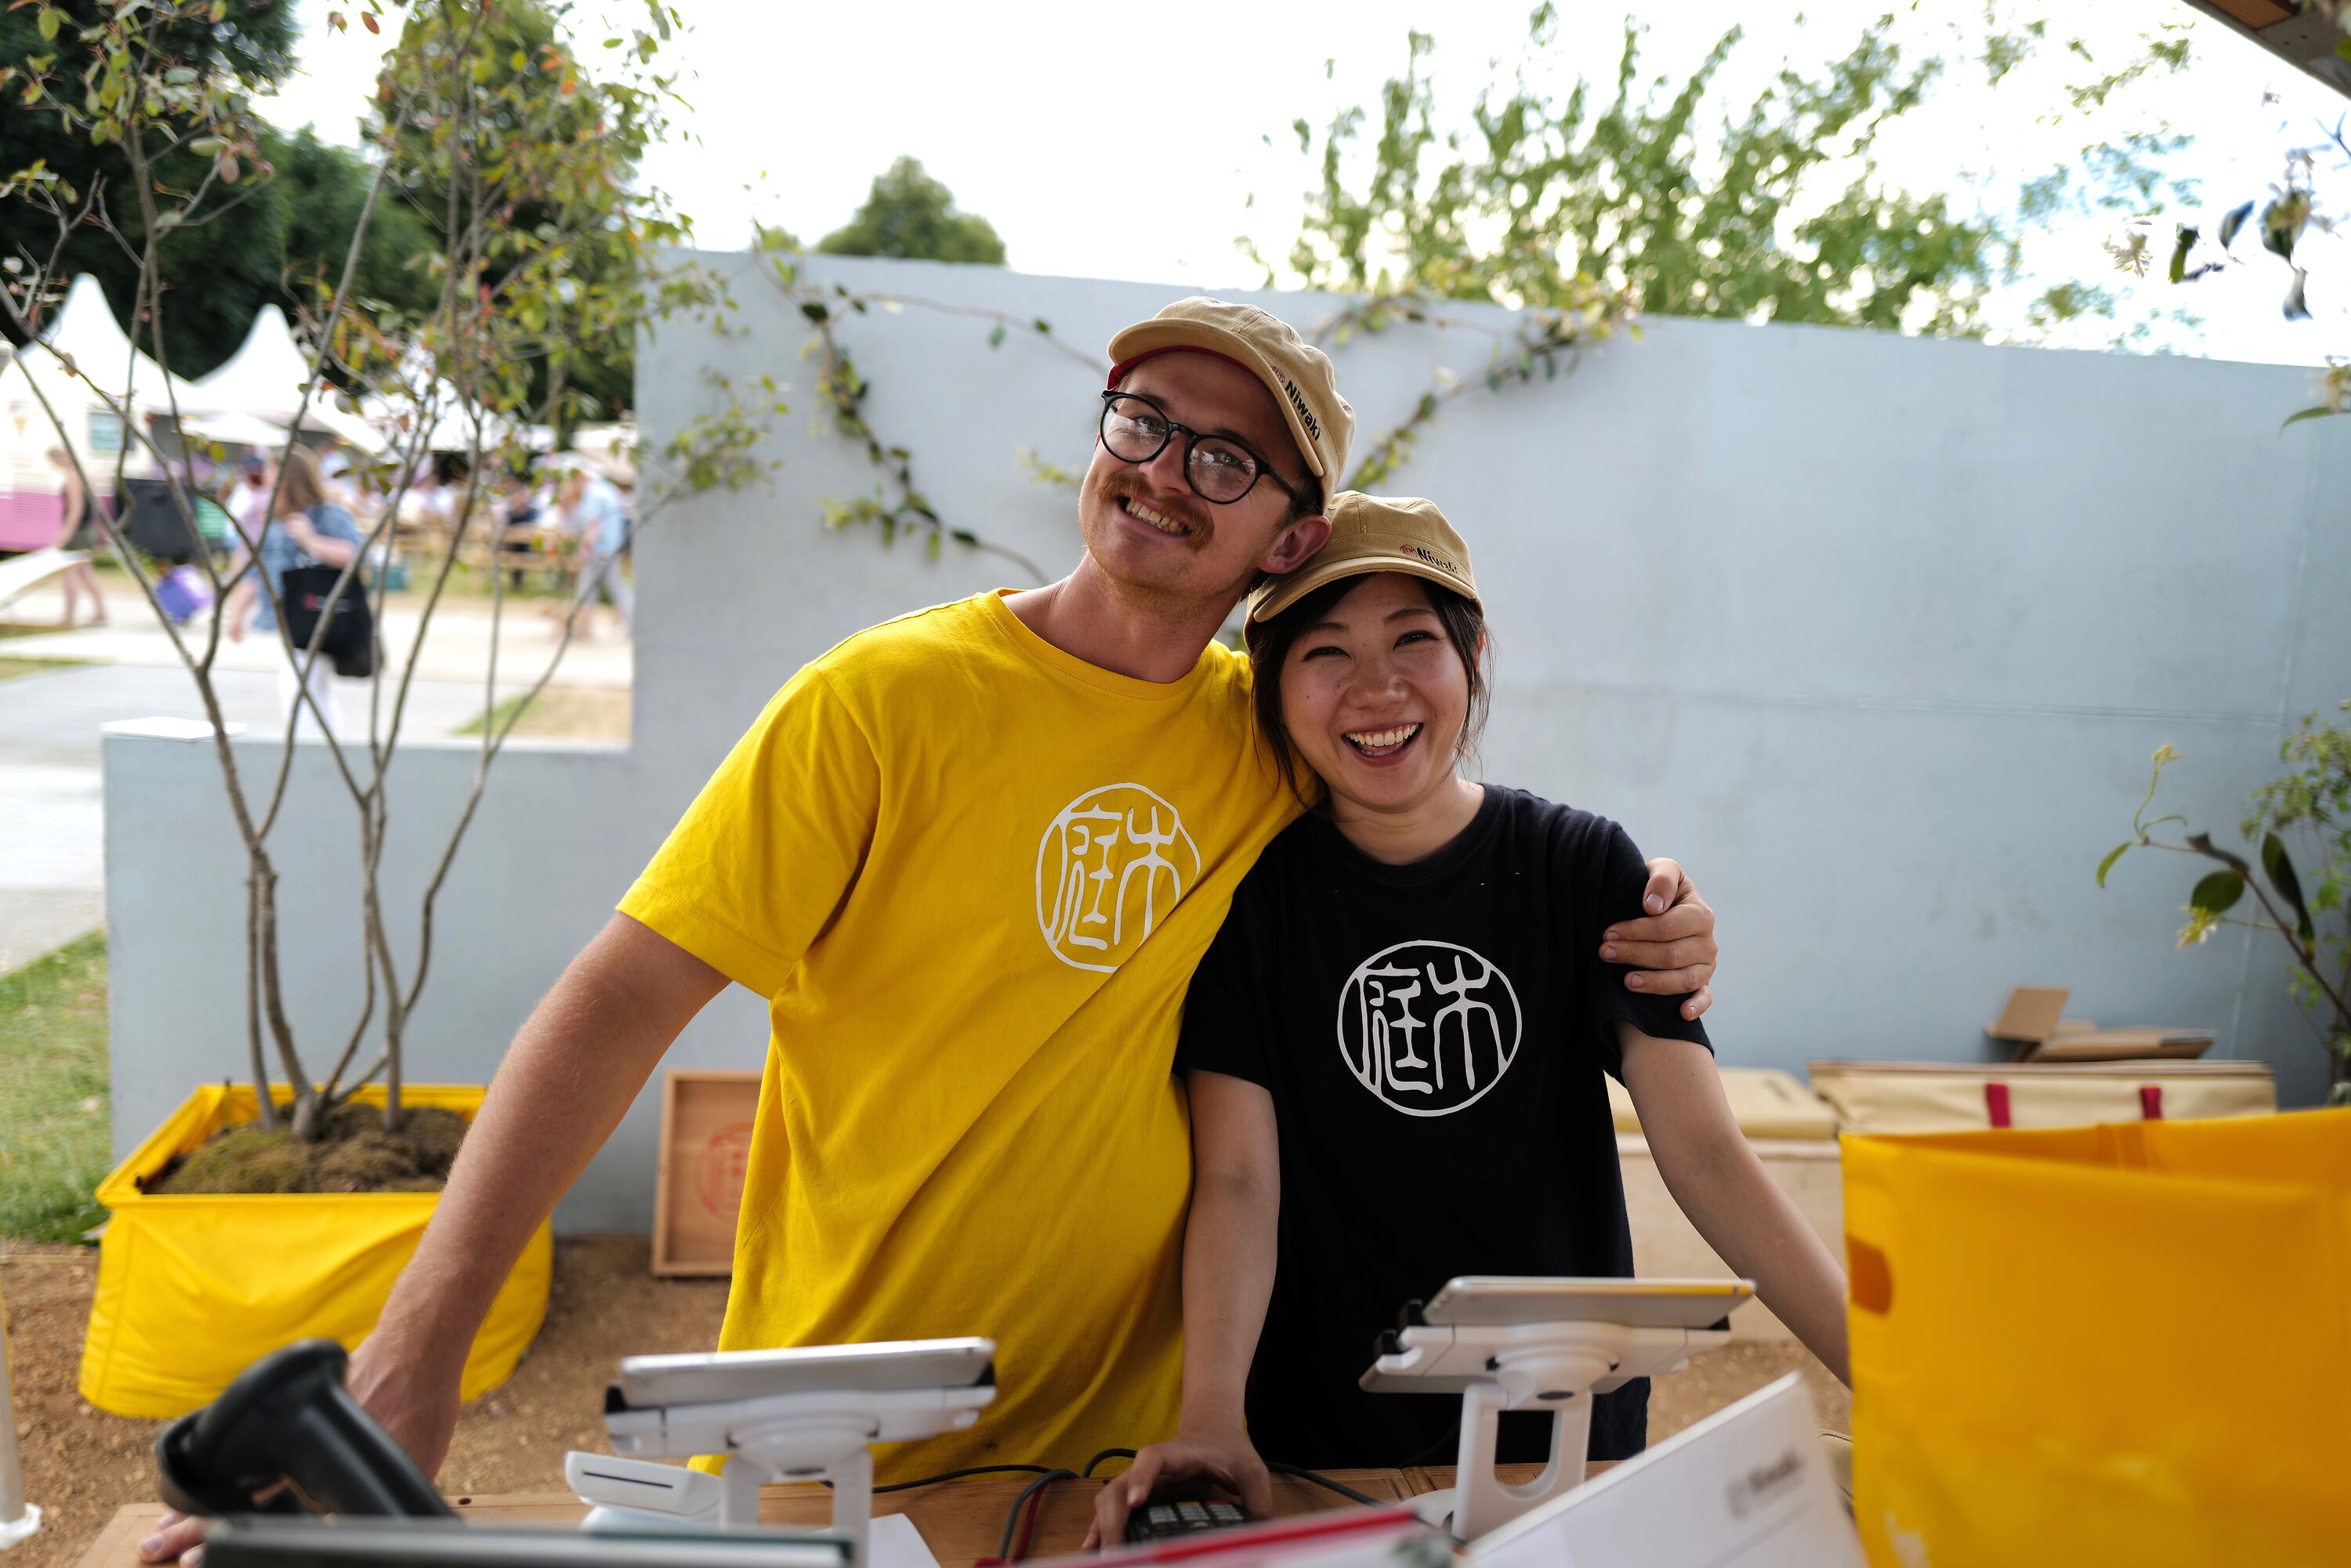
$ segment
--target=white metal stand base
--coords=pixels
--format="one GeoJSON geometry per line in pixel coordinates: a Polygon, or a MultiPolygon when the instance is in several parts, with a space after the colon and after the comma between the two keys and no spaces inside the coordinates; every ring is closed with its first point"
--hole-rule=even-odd
{"type": "Polygon", "coordinates": [[[850,1542],[855,1563],[870,1562],[872,1459],[869,1444],[932,1436],[969,1427],[995,1393],[992,1384],[958,1389],[818,1390],[724,1402],[614,1410],[606,1416],[617,1458],[573,1452],[567,1460],[566,1478],[592,1511],[582,1527],[592,1530],[672,1529],[682,1523],[729,1530],[759,1528],[759,1488],[772,1482],[825,1480],[832,1489],[832,1517],[827,1532],[850,1542]],[[652,1457],[683,1457],[720,1452],[728,1456],[717,1477],[646,1461],[652,1457]]]}
{"type": "Polygon", "coordinates": [[[1583,1483],[1593,1397],[1638,1377],[1672,1370],[1696,1351],[1728,1342],[1728,1331],[1644,1327],[1581,1321],[1500,1325],[1419,1324],[1399,1331],[1397,1352],[1379,1357],[1363,1382],[1368,1390],[1400,1392],[1461,1392],[1462,1410],[1455,1489],[1414,1500],[1416,1511],[1436,1522],[1449,1515],[1451,1534],[1470,1542],[1583,1483]],[[1495,1471],[1499,1416],[1506,1410],[1549,1410],[1553,1417],[1549,1461],[1536,1479],[1522,1484],[1504,1483],[1495,1471]]]}
{"type": "Polygon", "coordinates": [[[24,1503],[23,1511],[17,1519],[8,1521],[0,1521],[0,1551],[5,1551],[28,1539],[39,1531],[42,1514],[38,1505],[24,1503]]]}

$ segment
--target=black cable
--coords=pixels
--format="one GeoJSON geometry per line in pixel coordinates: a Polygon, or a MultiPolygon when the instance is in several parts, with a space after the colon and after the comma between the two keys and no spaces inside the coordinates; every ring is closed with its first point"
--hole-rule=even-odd
{"type": "Polygon", "coordinates": [[[1015,1473],[1045,1474],[1051,1468],[1035,1464],[997,1464],[962,1469],[918,1479],[904,1481],[872,1488],[873,1494],[878,1495],[924,1488],[951,1480],[988,1474],[1015,1473]]]}
{"type": "Polygon", "coordinates": [[[1395,1500],[1383,1500],[1370,1496],[1321,1474],[1302,1468],[1267,1460],[1267,1469],[1271,1472],[1304,1480],[1343,1496],[1360,1504],[1374,1507],[1395,1506],[1395,1500]]]}
{"type": "Polygon", "coordinates": [[[1137,1457],[1137,1451],[1132,1448],[1110,1448],[1101,1451],[1089,1459],[1081,1474],[1081,1478],[1091,1478],[1098,1466],[1108,1458],[1123,1458],[1132,1460],[1137,1457]]]}
{"type": "Polygon", "coordinates": [[[1055,1480],[1062,1479],[1079,1479],[1074,1472],[1065,1469],[1051,1469],[1040,1475],[1017,1496],[1008,1511],[997,1556],[1000,1560],[1008,1560],[1022,1509],[1033,1495],[1055,1480]]]}

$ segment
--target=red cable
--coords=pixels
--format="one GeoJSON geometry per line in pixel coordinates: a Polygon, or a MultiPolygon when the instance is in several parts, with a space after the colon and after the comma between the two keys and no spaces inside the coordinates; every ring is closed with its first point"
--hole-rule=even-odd
{"type": "Polygon", "coordinates": [[[1036,1521],[1050,1483],[1049,1479],[1038,1486],[1029,1502],[1022,1528],[1008,1562],[1016,1563],[1024,1560],[1032,1536],[1036,1521]]]}

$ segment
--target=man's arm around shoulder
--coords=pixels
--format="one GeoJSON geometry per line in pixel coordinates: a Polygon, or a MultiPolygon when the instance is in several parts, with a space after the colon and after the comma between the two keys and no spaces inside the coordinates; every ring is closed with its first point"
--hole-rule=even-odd
{"type": "MultiPolygon", "coordinates": [[[[350,1358],[348,1383],[358,1400],[431,1475],[446,1455],[457,1416],[462,1372],[475,1333],[529,1238],[607,1138],[679,1031],[728,982],[727,976],[636,920],[617,915],[575,959],[533,1012],[507,1053],[456,1158],[440,1203],[410,1264],[397,1281],[376,1328],[350,1358]]],[[[173,1521],[141,1547],[150,1562],[172,1559],[199,1540],[201,1521],[173,1521]]]]}

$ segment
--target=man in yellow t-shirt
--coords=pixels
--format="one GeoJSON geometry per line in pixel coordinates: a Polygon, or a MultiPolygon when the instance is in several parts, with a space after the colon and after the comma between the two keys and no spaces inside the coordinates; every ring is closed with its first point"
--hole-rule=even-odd
{"type": "MultiPolygon", "coordinates": [[[[1182,996],[1242,873],[1296,810],[1254,737],[1247,663],[1212,639],[1253,579],[1300,566],[1328,537],[1320,499],[1340,482],[1353,420],[1323,355],[1262,310],[1190,298],[1116,336],[1097,446],[1079,495],[1084,558],[1057,584],[923,610],[852,637],[795,674],[724,762],[597,939],[575,960],[509,1049],[415,1258],[350,1366],[353,1391],[429,1469],[446,1453],[465,1347],[513,1259],[632,1101],[678,1030],[729,980],[770,998],[772,1031],[741,1212],[724,1348],[979,1333],[998,1340],[1001,1391],[976,1428],[882,1456],[884,1480],[997,1460],[1075,1465],[1101,1448],[1147,1444],[1174,1429],[1180,1373],[1179,1251],[1190,1174],[1186,1110],[1170,1070],[1182,996]]],[[[1702,1012],[1715,953],[1712,915],[1670,862],[1656,862],[1650,908],[1618,956],[1702,1012]]]]}

